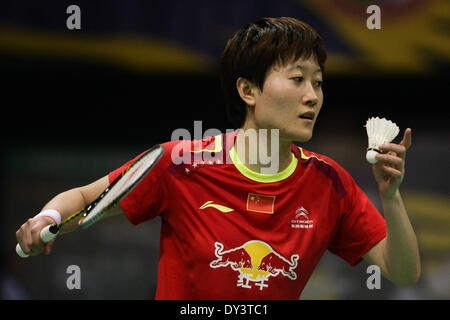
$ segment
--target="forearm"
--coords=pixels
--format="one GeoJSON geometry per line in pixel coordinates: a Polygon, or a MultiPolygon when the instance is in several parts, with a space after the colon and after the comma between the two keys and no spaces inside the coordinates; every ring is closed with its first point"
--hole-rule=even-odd
{"type": "MultiPolygon", "coordinates": [[[[61,221],[63,221],[86,206],[87,205],[86,200],[83,195],[80,188],[76,188],[63,192],[59,194],[52,199],[44,206],[42,210],[53,209],[58,211],[61,215],[61,221]]],[[[77,223],[78,219],[73,219],[75,220],[68,223],[62,227],[61,232],[64,233],[75,231],[78,227],[77,223]]]]}
{"type": "Polygon", "coordinates": [[[405,208],[399,190],[392,198],[382,198],[382,204],[387,227],[387,232],[385,252],[385,259],[390,279],[396,283],[402,285],[407,285],[417,282],[421,271],[419,251],[416,237],[405,208]]]}
{"type": "MultiPolygon", "coordinates": [[[[71,189],[56,196],[44,206],[43,210],[48,209],[54,209],[60,212],[62,220],[63,221],[72,215],[93,202],[109,185],[109,181],[108,176],[106,176],[88,185],[82,187],[71,189]]],[[[78,229],[78,223],[79,218],[77,218],[62,227],[61,232],[64,233],[70,232],[78,229]]],[[[108,214],[112,216],[112,213],[108,214]]]]}

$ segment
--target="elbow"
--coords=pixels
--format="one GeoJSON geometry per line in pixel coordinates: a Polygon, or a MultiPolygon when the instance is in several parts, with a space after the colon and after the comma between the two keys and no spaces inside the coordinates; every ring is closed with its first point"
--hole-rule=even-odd
{"type": "Polygon", "coordinates": [[[418,283],[420,279],[421,275],[421,271],[419,269],[411,278],[405,285],[414,285],[418,283]]]}
{"type": "Polygon", "coordinates": [[[421,264],[420,259],[419,257],[407,263],[397,264],[392,265],[388,264],[386,265],[387,269],[387,273],[390,277],[388,279],[396,285],[401,286],[409,286],[417,284],[419,282],[421,275],[421,264]]]}
{"type": "Polygon", "coordinates": [[[393,283],[399,286],[409,286],[417,284],[419,282],[421,274],[420,269],[415,272],[413,272],[406,274],[404,273],[396,277],[393,277],[391,280],[393,283]]]}
{"type": "Polygon", "coordinates": [[[420,276],[412,278],[398,279],[398,280],[396,279],[392,281],[392,282],[398,286],[409,286],[417,284],[419,280],[420,276]]]}

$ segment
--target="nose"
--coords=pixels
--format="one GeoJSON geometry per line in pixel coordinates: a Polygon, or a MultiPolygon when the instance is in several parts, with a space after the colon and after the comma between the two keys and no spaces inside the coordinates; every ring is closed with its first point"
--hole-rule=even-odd
{"type": "Polygon", "coordinates": [[[305,87],[306,91],[305,94],[303,96],[303,104],[313,107],[318,103],[318,97],[314,88],[310,81],[309,83],[308,81],[306,88],[305,87]]]}

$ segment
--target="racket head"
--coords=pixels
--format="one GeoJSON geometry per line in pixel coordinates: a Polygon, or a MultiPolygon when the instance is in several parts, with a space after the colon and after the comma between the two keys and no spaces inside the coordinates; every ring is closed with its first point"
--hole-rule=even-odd
{"type": "Polygon", "coordinates": [[[155,145],[135,161],[115,180],[111,184],[96,200],[85,209],[85,212],[78,222],[79,228],[86,229],[101,219],[107,212],[111,208],[117,204],[122,199],[128,195],[142,180],[158,162],[164,153],[164,147],[160,145],[155,145]]]}

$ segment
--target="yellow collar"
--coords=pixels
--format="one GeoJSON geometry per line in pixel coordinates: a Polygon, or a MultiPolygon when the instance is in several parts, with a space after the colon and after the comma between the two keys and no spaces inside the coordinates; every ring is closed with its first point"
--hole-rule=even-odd
{"type": "Polygon", "coordinates": [[[229,150],[230,157],[233,163],[238,170],[246,177],[252,180],[263,183],[268,183],[277,182],[285,179],[289,177],[295,170],[298,164],[298,160],[292,152],[292,158],[291,162],[288,167],[281,171],[277,173],[273,174],[262,174],[251,170],[244,165],[238,157],[237,153],[234,146],[229,150]]]}

